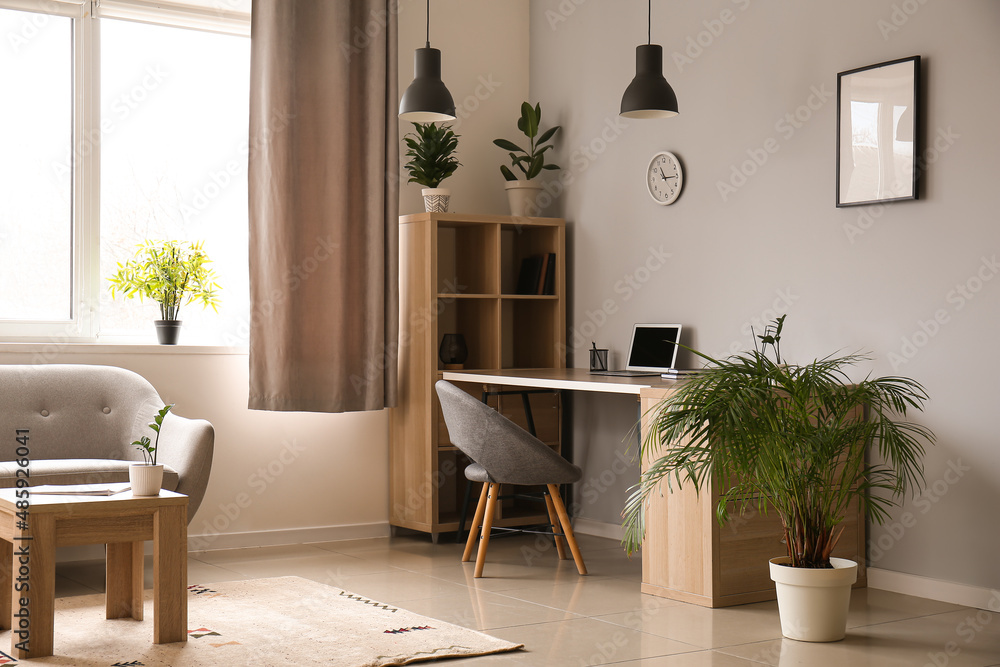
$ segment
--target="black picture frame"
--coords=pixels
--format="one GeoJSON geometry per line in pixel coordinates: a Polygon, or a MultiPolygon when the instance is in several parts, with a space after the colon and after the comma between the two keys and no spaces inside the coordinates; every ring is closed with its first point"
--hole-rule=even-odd
{"type": "Polygon", "coordinates": [[[837,73],[837,136],[836,207],[858,206],[919,199],[919,158],[922,153],[920,85],[921,56],[917,55],[837,73]]]}

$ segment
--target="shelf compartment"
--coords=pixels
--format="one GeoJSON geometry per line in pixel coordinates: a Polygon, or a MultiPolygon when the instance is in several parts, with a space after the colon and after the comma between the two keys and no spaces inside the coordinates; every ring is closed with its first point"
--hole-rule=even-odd
{"type": "Polygon", "coordinates": [[[501,303],[501,368],[553,368],[562,367],[565,354],[560,328],[559,300],[524,299],[514,299],[502,298],[501,303]]]}
{"type": "Polygon", "coordinates": [[[529,257],[551,253],[555,254],[555,267],[556,272],[555,291],[557,295],[561,293],[563,283],[559,278],[562,274],[565,259],[562,255],[562,228],[555,226],[534,226],[506,224],[500,227],[500,291],[504,294],[516,295],[522,262],[529,257]]]}
{"type": "Polygon", "coordinates": [[[497,259],[498,229],[497,225],[478,225],[442,224],[437,231],[437,292],[444,294],[495,294],[499,292],[497,259]]]}
{"type": "Polygon", "coordinates": [[[443,370],[444,366],[439,357],[438,352],[444,334],[455,333],[462,334],[465,339],[469,355],[463,367],[471,369],[497,369],[498,365],[497,333],[499,329],[498,316],[498,300],[494,298],[477,298],[455,299],[449,297],[438,300],[437,334],[434,343],[435,364],[438,370],[443,370]]]}

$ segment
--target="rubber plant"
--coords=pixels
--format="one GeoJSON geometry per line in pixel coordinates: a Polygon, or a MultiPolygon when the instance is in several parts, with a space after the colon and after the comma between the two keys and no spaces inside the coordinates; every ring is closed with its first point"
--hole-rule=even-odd
{"type": "Polygon", "coordinates": [[[153,422],[148,425],[156,434],[155,440],[151,440],[148,436],[144,436],[130,444],[137,447],[142,452],[145,464],[156,465],[157,460],[158,440],[164,419],[169,411],[174,407],[174,403],[164,406],[156,415],[153,422]]]}
{"type": "Polygon", "coordinates": [[[784,315],[758,336],[753,350],[719,360],[691,350],[709,363],[653,409],[640,454],[647,464],[623,511],[626,552],[636,552],[644,538],[646,500],[665,485],[690,483],[703,490],[714,482],[720,492],[716,515],[721,524],[728,520],[730,507],[741,514],[751,505],[759,511],[774,510],[782,522],[787,553],[793,567],[830,568],[830,556],[844,530],[841,524],[852,501],[859,501],[871,519],[881,524],[901,498],[923,486],[922,456],[935,437],[929,429],[906,420],[909,410],[921,411],[929,395],[916,380],[894,376],[851,380],[847,370],[871,358],[863,354],[819,358],[802,365],[786,363],[780,352],[784,315]],[[866,452],[869,448],[879,462],[866,463],[866,452]]]}
{"type": "Polygon", "coordinates": [[[460,136],[455,134],[449,126],[431,123],[413,123],[416,132],[405,135],[404,141],[408,149],[405,155],[411,159],[404,166],[410,176],[408,183],[417,183],[427,188],[438,188],[443,181],[453,175],[461,164],[454,156],[460,136]]]}
{"type": "Polygon", "coordinates": [[[168,240],[147,240],[139,245],[134,257],[123,264],[119,262],[116,274],[109,279],[112,299],[119,293],[128,299],[138,296],[140,300],[150,298],[159,305],[162,320],[177,320],[181,305],[197,302],[216,311],[219,301],[218,292],[221,288],[216,281],[216,275],[209,265],[211,261],[205,251],[203,242],[188,242],[168,240]]]}
{"type": "MultiPolygon", "coordinates": [[[[504,139],[497,139],[492,143],[507,151],[511,161],[511,166],[520,170],[526,181],[536,177],[544,170],[559,170],[557,165],[545,162],[545,154],[554,144],[547,144],[562,127],[554,126],[538,136],[541,118],[540,103],[532,107],[527,101],[521,104],[521,114],[516,125],[528,140],[528,151],[511,141],[504,139]]],[[[517,175],[507,165],[501,165],[500,170],[507,181],[519,180],[517,175]]]]}

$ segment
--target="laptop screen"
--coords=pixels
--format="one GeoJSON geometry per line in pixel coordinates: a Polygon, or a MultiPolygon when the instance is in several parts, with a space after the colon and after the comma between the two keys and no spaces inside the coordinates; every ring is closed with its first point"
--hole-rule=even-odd
{"type": "Polygon", "coordinates": [[[681,325],[677,324],[635,324],[627,364],[627,370],[666,370],[675,368],[681,325]]]}

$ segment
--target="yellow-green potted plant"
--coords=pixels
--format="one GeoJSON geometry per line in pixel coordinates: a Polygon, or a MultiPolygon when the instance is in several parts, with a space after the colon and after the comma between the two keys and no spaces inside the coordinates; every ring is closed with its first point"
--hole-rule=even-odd
{"type": "Polygon", "coordinates": [[[139,245],[134,257],[124,263],[118,263],[118,271],[111,277],[109,289],[113,299],[119,293],[127,299],[138,296],[140,301],[148,297],[159,304],[161,319],[154,322],[159,344],[177,344],[181,323],[178,317],[181,305],[196,302],[217,311],[219,286],[214,271],[207,265],[211,262],[203,247],[203,242],[193,243],[169,240],[147,240],[139,245]]]}
{"type": "Polygon", "coordinates": [[[786,363],[779,351],[784,315],[765,331],[753,350],[719,360],[694,352],[709,362],[655,408],[640,452],[647,464],[623,512],[626,551],[638,550],[644,536],[646,500],[665,484],[692,484],[702,490],[715,479],[720,495],[716,516],[724,524],[731,506],[741,513],[749,506],[776,512],[783,524],[787,553],[770,561],[771,577],[775,580],[783,635],[806,641],[833,641],[844,638],[851,586],[856,579],[857,563],[831,556],[842,531],[841,524],[853,500],[861,503],[870,519],[880,523],[905,494],[918,491],[923,484],[922,461],[925,445],[934,442],[931,430],[906,420],[908,410],[921,410],[928,396],[920,383],[905,377],[850,379],[847,370],[869,357],[857,354],[824,357],[801,365],[786,363]],[[880,461],[868,463],[869,451],[880,461]]]}

